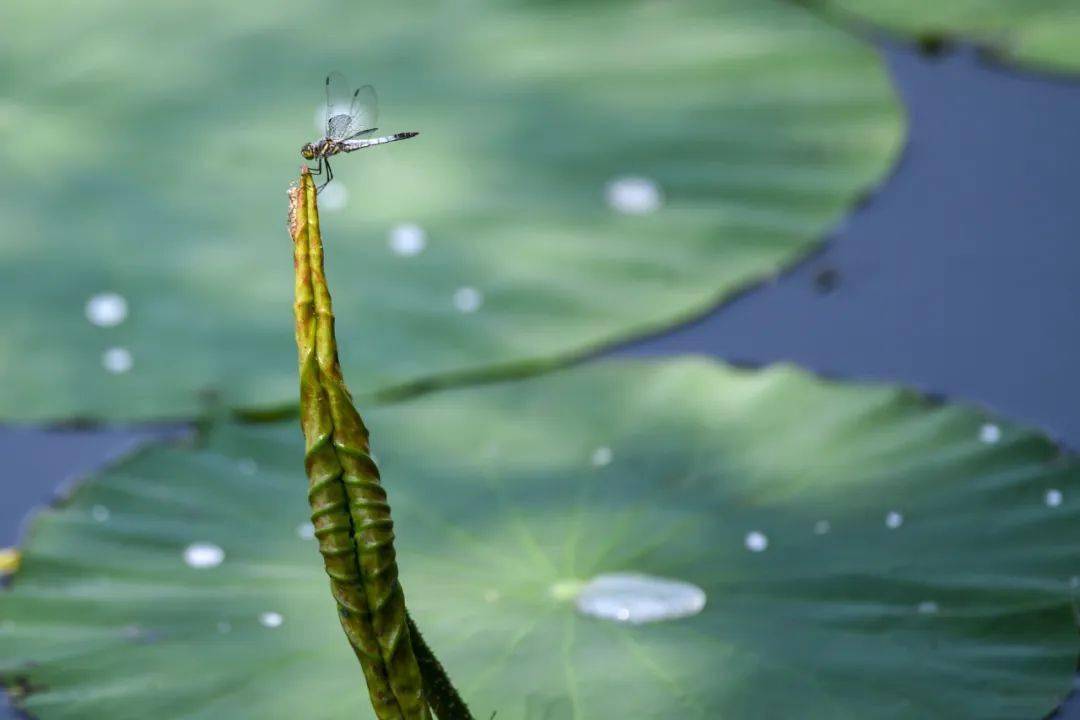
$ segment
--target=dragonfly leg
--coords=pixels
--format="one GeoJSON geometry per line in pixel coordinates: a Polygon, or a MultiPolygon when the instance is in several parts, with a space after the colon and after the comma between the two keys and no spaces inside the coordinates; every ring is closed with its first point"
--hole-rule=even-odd
{"type": "Polygon", "coordinates": [[[317,190],[320,191],[328,185],[333,180],[333,173],[328,158],[320,158],[320,171],[323,164],[325,161],[326,175],[326,179],[322,184],[318,186],[317,190]]]}

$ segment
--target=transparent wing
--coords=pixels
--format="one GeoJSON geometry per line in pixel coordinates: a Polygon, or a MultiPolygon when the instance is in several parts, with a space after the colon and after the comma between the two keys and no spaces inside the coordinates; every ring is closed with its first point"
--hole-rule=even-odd
{"type": "Polygon", "coordinates": [[[332,139],[339,140],[346,137],[351,127],[352,119],[350,112],[352,100],[352,93],[346,80],[340,72],[332,72],[326,78],[326,95],[325,128],[326,136],[332,139]]]}
{"type": "Polygon", "coordinates": [[[326,136],[332,140],[339,141],[344,139],[350,136],[353,120],[351,116],[347,114],[337,114],[329,117],[326,130],[326,136]]]}
{"type": "Polygon", "coordinates": [[[353,120],[351,135],[355,137],[361,137],[376,132],[378,123],[378,101],[374,86],[366,85],[355,90],[350,107],[350,114],[353,120]]]}
{"type": "Polygon", "coordinates": [[[374,90],[371,86],[365,86],[355,90],[351,88],[341,73],[335,72],[326,77],[326,136],[333,140],[342,140],[349,137],[358,137],[374,131],[377,114],[377,101],[374,90]]]}

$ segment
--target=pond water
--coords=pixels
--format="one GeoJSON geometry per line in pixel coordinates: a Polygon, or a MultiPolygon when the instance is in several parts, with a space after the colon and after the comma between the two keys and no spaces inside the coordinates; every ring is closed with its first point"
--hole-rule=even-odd
{"type": "Polygon", "coordinates": [[[620,349],[623,355],[652,355],[694,351],[752,365],[789,360],[829,376],[901,382],[934,392],[987,404],[1007,416],[1042,427],[1074,447],[1080,447],[1080,414],[1075,403],[1080,345],[1080,326],[1073,317],[1080,302],[1077,188],[1080,184],[1080,80],[1042,76],[987,64],[972,48],[960,47],[940,57],[927,58],[908,48],[886,46],[883,51],[909,113],[910,134],[901,163],[882,189],[836,228],[824,250],[775,281],[755,288],[698,321],[620,349]]]}

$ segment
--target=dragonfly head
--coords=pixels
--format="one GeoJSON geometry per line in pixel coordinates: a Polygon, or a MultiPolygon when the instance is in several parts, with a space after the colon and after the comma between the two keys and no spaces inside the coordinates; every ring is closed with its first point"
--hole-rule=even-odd
{"type": "Polygon", "coordinates": [[[303,158],[307,160],[311,160],[315,158],[315,151],[314,147],[312,143],[307,143],[301,147],[301,151],[300,151],[303,158]]]}

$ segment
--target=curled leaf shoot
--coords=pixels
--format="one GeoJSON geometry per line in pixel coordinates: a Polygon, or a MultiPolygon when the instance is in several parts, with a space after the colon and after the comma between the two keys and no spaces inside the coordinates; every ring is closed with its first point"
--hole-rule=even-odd
{"type": "Polygon", "coordinates": [[[344,631],[362,667],[373,707],[379,720],[430,720],[433,707],[441,720],[473,720],[467,708],[407,615],[393,543],[394,527],[387,496],[369,448],[369,434],[345,384],[338,359],[331,297],[327,286],[317,204],[317,190],[308,169],[302,169],[299,186],[290,189],[289,229],[294,243],[296,340],[299,354],[301,423],[305,438],[305,466],[308,475],[311,517],[344,631]]]}
{"type": "Polygon", "coordinates": [[[354,541],[354,530],[348,508],[348,496],[343,483],[343,469],[333,445],[334,425],[320,376],[316,350],[318,323],[312,272],[311,235],[318,232],[318,224],[309,222],[309,210],[314,204],[307,201],[307,191],[311,186],[310,175],[304,173],[300,186],[290,189],[289,229],[294,245],[296,339],[299,355],[301,425],[305,438],[305,467],[309,480],[308,496],[311,508],[311,518],[343,630],[360,663],[368,688],[370,700],[378,720],[405,720],[400,705],[391,688],[379,641],[375,635],[354,541]]]}

